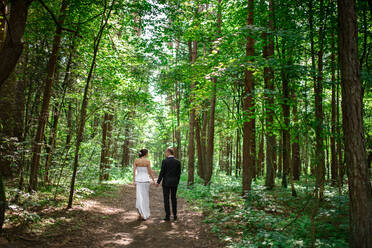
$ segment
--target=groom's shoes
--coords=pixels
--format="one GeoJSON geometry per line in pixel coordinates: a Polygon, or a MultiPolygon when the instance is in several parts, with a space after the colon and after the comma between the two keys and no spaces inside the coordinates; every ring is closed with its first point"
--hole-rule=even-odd
{"type": "Polygon", "coordinates": [[[166,217],[162,220],[166,221],[170,221],[170,217],[166,217]]]}

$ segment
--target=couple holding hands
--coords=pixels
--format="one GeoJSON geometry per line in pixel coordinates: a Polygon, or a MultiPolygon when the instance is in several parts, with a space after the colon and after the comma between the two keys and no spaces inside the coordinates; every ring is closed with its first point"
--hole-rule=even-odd
{"type": "Polygon", "coordinates": [[[181,162],[174,157],[174,150],[171,148],[167,148],[165,152],[166,158],[162,162],[161,170],[156,183],[151,170],[151,162],[148,158],[148,149],[142,149],[139,153],[139,158],[134,161],[133,174],[133,182],[136,186],[136,206],[139,216],[143,220],[150,218],[150,200],[149,196],[150,178],[151,178],[157,188],[162,181],[165,215],[164,221],[170,221],[171,212],[170,211],[169,196],[171,196],[172,205],[172,209],[174,220],[177,220],[177,199],[176,195],[181,173],[181,162]]]}

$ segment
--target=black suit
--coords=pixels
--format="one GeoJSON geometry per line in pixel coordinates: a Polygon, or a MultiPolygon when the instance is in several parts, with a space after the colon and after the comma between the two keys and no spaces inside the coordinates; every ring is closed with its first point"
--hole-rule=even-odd
{"type": "Polygon", "coordinates": [[[162,161],[162,165],[160,173],[157,181],[158,185],[162,181],[164,201],[164,205],[166,214],[166,218],[169,219],[170,217],[169,194],[171,194],[172,206],[173,215],[176,217],[177,215],[177,197],[176,199],[177,188],[179,183],[181,171],[181,162],[173,157],[169,157],[162,161]]]}

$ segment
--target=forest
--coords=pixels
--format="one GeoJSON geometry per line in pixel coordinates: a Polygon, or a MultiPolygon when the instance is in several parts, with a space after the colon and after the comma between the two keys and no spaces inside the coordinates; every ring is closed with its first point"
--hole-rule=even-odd
{"type": "MultiPolygon", "coordinates": [[[[0,0],[0,247],[148,247],[159,241],[163,247],[332,247],[372,248],[372,189],[371,185],[372,139],[372,0],[57,0],[0,0]],[[142,148],[148,148],[155,175],[159,172],[165,149],[174,147],[175,155],[182,163],[182,174],[179,189],[183,215],[178,223],[166,226],[155,218],[142,224],[118,219],[135,211],[134,188],[130,185],[134,160],[142,148]],[[127,236],[119,236],[121,227],[127,236]]],[[[164,216],[158,199],[160,190],[151,188],[150,193],[155,215],[164,216]]]]}

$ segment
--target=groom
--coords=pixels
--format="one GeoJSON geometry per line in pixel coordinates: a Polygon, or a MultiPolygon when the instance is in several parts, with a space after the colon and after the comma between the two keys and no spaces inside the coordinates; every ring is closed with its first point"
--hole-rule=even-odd
{"type": "Polygon", "coordinates": [[[174,157],[174,150],[171,148],[167,148],[165,152],[167,158],[163,160],[161,170],[157,182],[157,188],[162,180],[163,180],[162,186],[163,190],[164,204],[166,215],[164,219],[166,221],[170,221],[170,212],[169,199],[169,195],[171,195],[172,204],[172,208],[174,220],[177,220],[177,197],[176,199],[177,188],[179,183],[181,171],[181,162],[174,157]]]}

